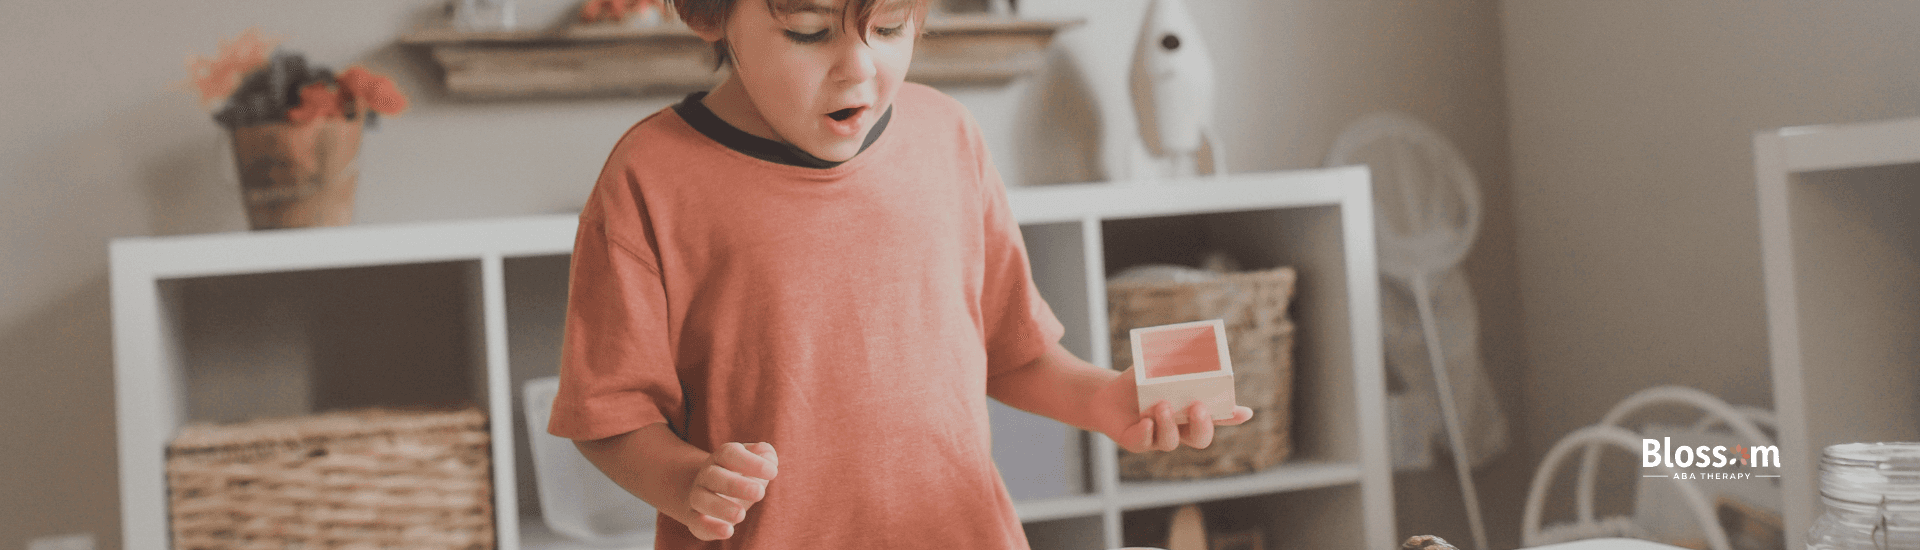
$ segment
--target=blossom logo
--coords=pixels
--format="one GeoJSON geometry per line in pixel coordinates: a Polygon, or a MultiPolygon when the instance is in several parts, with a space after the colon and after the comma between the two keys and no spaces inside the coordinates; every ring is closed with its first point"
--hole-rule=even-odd
{"type": "Polygon", "coordinates": [[[1671,436],[1658,439],[1642,439],[1643,452],[1642,461],[1643,468],[1661,467],[1667,469],[1671,474],[1647,475],[1643,477],[1671,477],[1675,479],[1723,479],[1778,478],[1773,474],[1757,474],[1741,471],[1684,471],[1680,469],[1695,468],[1699,469],[1736,467],[1753,468],[1780,468],[1780,452],[1777,446],[1767,445],[1735,445],[1731,450],[1724,446],[1673,446],[1671,436]]]}

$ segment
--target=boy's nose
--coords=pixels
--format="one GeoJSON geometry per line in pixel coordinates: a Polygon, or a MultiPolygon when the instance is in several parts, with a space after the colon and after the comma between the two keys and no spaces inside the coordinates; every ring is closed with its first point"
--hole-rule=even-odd
{"type": "Polygon", "coordinates": [[[834,65],[830,75],[835,81],[850,82],[862,82],[874,78],[877,72],[873,54],[873,46],[863,41],[857,39],[845,40],[846,44],[834,65]]]}

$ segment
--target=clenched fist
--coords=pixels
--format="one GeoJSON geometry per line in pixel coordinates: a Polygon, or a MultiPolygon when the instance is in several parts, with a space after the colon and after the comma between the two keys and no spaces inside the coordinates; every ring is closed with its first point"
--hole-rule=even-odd
{"type": "Polygon", "coordinates": [[[777,476],[777,456],[772,445],[764,442],[747,444],[729,442],[712,452],[707,461],[696,470],[687,498],[688,507],[698,515],[685,523],[697,538],[708,541],[732,537],[736,525],[745,519],[750,508],[765,497],[768,484],[777,476]]]}

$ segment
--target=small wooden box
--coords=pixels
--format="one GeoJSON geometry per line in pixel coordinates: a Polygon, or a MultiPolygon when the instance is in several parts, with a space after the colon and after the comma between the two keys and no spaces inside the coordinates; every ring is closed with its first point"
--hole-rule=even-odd
{"type": "Polygon", "coordinates": [[[1157,402],[1164,399],[1173,404],[1175,422],[1183,424],[1189,422],[1186,411],[1189,404],[1196,400],[1205,403],[1213,420],[1230,419],[1235,406],[1234,381],[1231,358],[1228,352],[1225,326],[1221,319],[1208,320],[1131,329],[1130,334],[1139,407],[1143,414],[1157,402]]]}

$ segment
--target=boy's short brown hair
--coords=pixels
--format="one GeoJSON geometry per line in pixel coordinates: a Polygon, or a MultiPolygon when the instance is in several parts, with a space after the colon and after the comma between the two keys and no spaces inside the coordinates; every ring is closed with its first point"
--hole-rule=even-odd
{"type": "MultiPolygon", "coordinates": [[[[682,21],[693,28],[722,28],[726,23],[733,7],[738,0],[666,0],[682,21]]],[[[914,10],[917,23],[924,23],[924,17],[931,0],[845,0],[846,8],[842,15],[846,28],[864,29],[873,16],[884,9],[899,7],[906,7],[914,10]]],[[[841,0],[747,0],[764,2],[770,13],[778,14],[795,11],[796,6],[816,1],[835,3],[841,0]]],[[[730,56],[724,39],[714,44],[718,66],[724,66],[730,62],[730,56]]],[[[861,39],[866,40],[863,32],[861,39]]]]}

